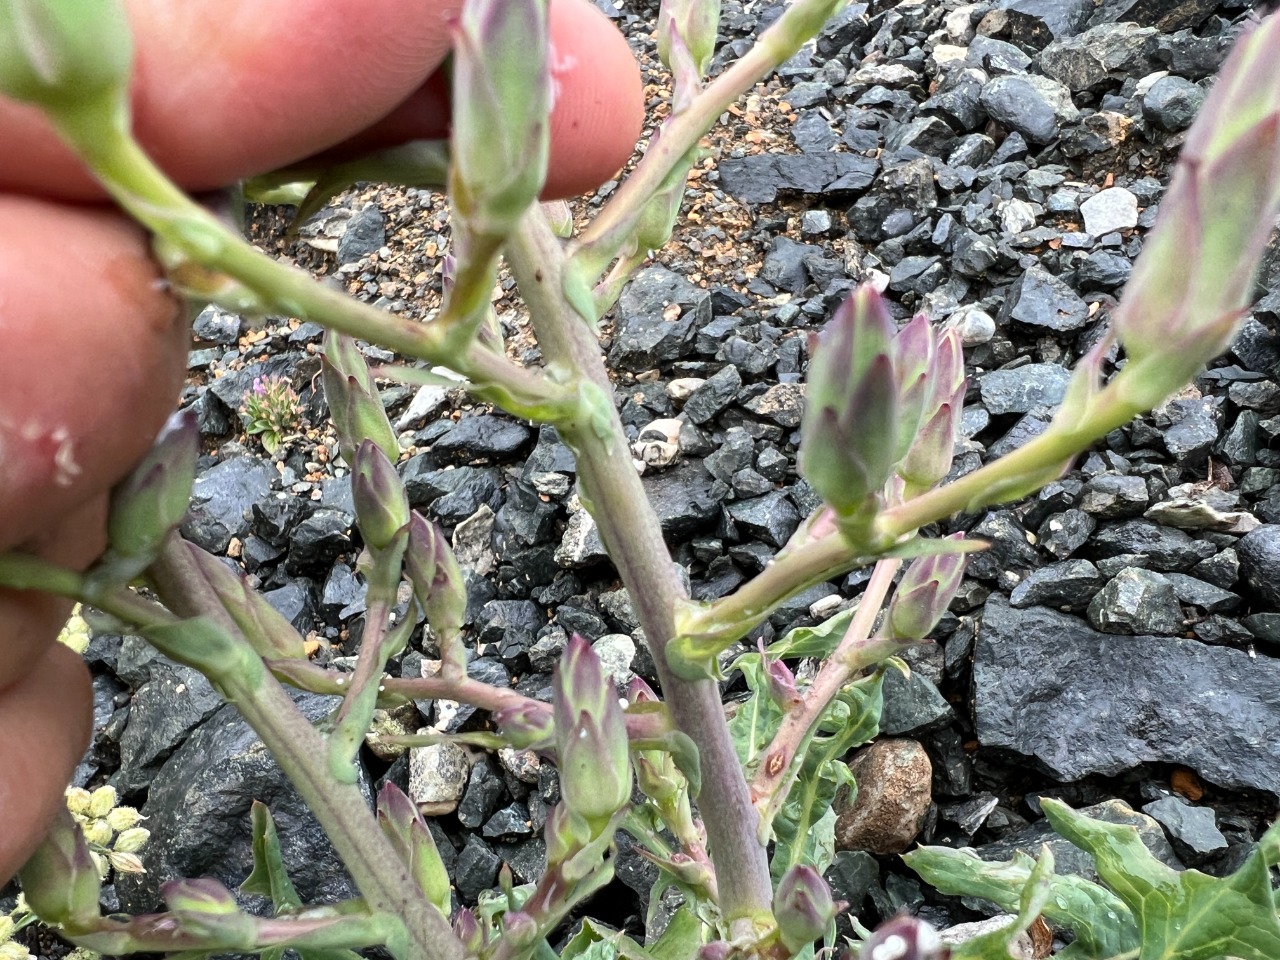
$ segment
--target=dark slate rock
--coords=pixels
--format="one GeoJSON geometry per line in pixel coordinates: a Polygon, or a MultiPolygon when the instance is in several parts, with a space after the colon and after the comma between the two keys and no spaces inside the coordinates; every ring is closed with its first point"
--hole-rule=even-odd
{"type": "Polygon", "coordinates": [[[994,75],[1026,73],[1033,59],[1013,44],[989,36],[977,35],[970,43],[966,59],[970,62],[994,75]]]}
{"type": "Polygon", "coordinates": [[[305,635],[315,627],[318,617],[318,612],[313,584],[305,578],[296,578],[273,590],[264,591],[261,596],[278,612],[285,617],[298,632],[305,635]]]}
{"type": "Polygon", "coordinates": [[[759,497],[735,502],[728,507],[728,512],[740,529],[749,535],[763,540],[770,545],[781,548],[795,531],[800,522],[800,513],[783,492],[776,491],[759,497]]]}
{"type": "Polygon", "coordinates": [[[1068,332],[1079,329],[1089,322],[1088,305],[1062,280],[1037,265],[1026,271],[1020,279],[1012,285],[1004,302],[1000,321],[1012,319],[1029,326],[1048,329],[1057,332],[1068,332]]]}
{"type": "Polygon", "coordinates": [[[269,463],[250,457],[235,457],[216,464],[197,477],[193,486],[190,510],[181,527],[182,536],[208,551],[217,554],[224,553],[232,537],[243,538],[249,531],[251,506],[269,499],[272,482],[278,476],[269,463]]]}
{"type": "Polygon", "coordinates": [[[545,424],[539,428],[537,444],[525,463],[524,476],[527,480],[531,474],[554,472],[573,475],[576,471],[575,461],[571,450],[561,441],[555,428],[545,424]]]}
{"type": "Polygon", "coordinates": [[[337,246],[337,259],[339,264],[352,263],[376,251],[386,244],[386,228],[383,216],[375,204],[369,203],[349,219],[337,246]]]}
{"type": "Polygon", "coordinates": [[[1142,112],[1145,119],[1172,133],[1180,132],[1190,126],[1206,96],[1205,91],[1198,85],[1181,77],[1170,75],[1155,81],[1142,99],[1142,112]]]}
{"type": "MultiPolygon", "coordinates": [[[[1060,837],[1045,819],[1029,825],[1006,838],[977,847],[976,851],[983,860],[1002,862],[1011,859],[1014,853],[1019,851],[1033,857],[1038,856],[1042,845],[1048,844],[1054,856],[1055,871],[1062,874],[1073,874],[1094,882],[1099,879],[1092,856],[1060,837]]],[[[1183,867],[1160,827],[1153,818],[1133,810],[1121,800],[1112,800],[1079,808],[1078,812],[1088,817],[1110,823],[1130,825],[1136,828],[1140,839],[1156,859],[1175,869],[1183,867]]]]}
{"type": "Polygon", "coordinates": [[[819,110],[804,110],[792,126],[791,133],[793,140],[802,152],[824,152],[833,147],[838,138],[831,126],[819,110]]]}
{"type": "Polygon", "coordinates": [[[754,441],[743,427],[734,427],[726,431],[724,440],[716,451],[705,458],[704,465],[711,476],[725,483],[731,483],[734,475],[738,472],[751,466],[754,454],[754,441]]]}
{"type": "Polygon", "coordinates": [[[1010,594],[1010,603],[1013,607],[1046,606],[1072,612],[1083,612],[1106,580],[1093,564],[1086,560],[1071,560],[1041,568],[1032,572],[1017,585],[1010,594]]]}
{"type": "MultiPolygon", "coordinates": [[[[1181,603],[1196,607],[1210,614],[1233,612],[1240,607],[1241,599],[1237,594],[1195,577],[1170,571],[1165,576],[1172,586],[1176,595],[1181,603]]],[[[1199,570],[1200,564],[1194,569],[1199,570]]]]}
{"type": "Polygon", "coordinates": [[[310,574],[324,576],[338,555],[350,550],[352,544],[348,534],[353,522],[352,516],[340,510],[322,507],[297,525],[291,533],[285,567],[289,575],[310,574]]]}
{"type": "Polygon", "coordinates": [[[829,153],[792,155],[763,154],[721,161],[718,168],[721,186],[731,195],[742,202],[755,204],[772,203],[780,193],[823,194],[842,194],[864,189],[870,185],[877,169],[877,161],[857,154],[829,153]]]}
{"type": "Polygon", "coordinates": [[[1049,78],[1035,75],[1007,75],[995,77],[982,87],[980,101],[989,116],[1008,129],[1018,132],[1030,142],[1040,144],[1049,142],[1058,136],[1061,122],[1075,122],[1080,112],[1071,104],[1070,93],[1065,86],[1049,78]]]}
{"type": "Polygon", "coordinates": [[[957,136],[947,122],[937,117],[923,116],[899,126],[889,137],[886,142],[886,148],[890,151],[912,150],[942,159],[949,155],[957,141],[957,136]]]}
{"type": "Polygon", "coordinates": [[[150,664],[149,677],[132,695],[129,705],[128,719],[120,738],[120,770],[116,784],[121,793],[129,794],[149,787],[161,766],[187,738],[190,733],[223,705],[223,701],[204,676],[193,668],[158,657],[150,664]]]}
{"type": "Polygon", "coordinates": [[[881,734],[893,736],[917,736],[946,726],[955,718],[954,710],[931,681],[919,670],[913,669],[909,678],[904,677],[898,670],[888,669],[884,678],[884,702],[879,729],[881,734]]]}
{"type": "MultiPolygon", "coordinates": [[[[291,879],[304,902],[339,902],[359,895],[323,831],[258,738],[233,706],[223,707],[190,736],[156,776],[142,810],[152,837],[140,852],[147,873],[119,875],[116,881],[122,909],[133,914],[163,909],[159,886],[172,877],[213,877],[233,889],[246,878],[252,866],[251,804],[258,799],[271,809],[291,879]]],[[[329,715],[335,702],[329,697],[297,692],[293,697],[308,720],[314,723],[329,715]]],[[[367,773],[361,766],[357,783],[366,800],[372,805],[372,789],[367,773]]]]}
{"type": "Polygon", "coordinates": [[[1100,526],[1090,544],[1090,552],[1094,560],[1127,556],[1140,558],[1142,567],[1162,572],[1188,570],[1198,562],[1212,555],[1216,551],[1211,543],[1196,540],[1182,530],[1161,526],[1143,518],[1100,526]]]}
{"type": "Polygon", "coordinates": [[[1111,81],[1119,83],[1127,76],[1144,76],[1157,68],[1158,31],[1129,22],[1100,24],[1081,35],[1055,40],[1043,49],[1036,61],[1044,74],[1062,83],[1074,92],[1090,91],[1111,81]]]}
{"type": "Polygon", "coordinates": [[[999,33],[1023,49],[1040,49],[1055,39],[1071,36],[1083,29],[1093,8],[1092,0],[999,0],[994,10],[985,17],[978,28],[985,33],[999,33]]]}
{"type": "Polygon", "coordinates": [[[804,410],[804,386],[796,383],[779,383],[771,386],[762,393],[742,404],[745,409],[756,416],[773,422],[787,429],[794,429],[800,425],[804,410]]]}
{"type": "Polygon", "coordinates": [[[503,461],[514,459],[534,441],[533,431],[527,426],[504,417],[487,415],[466,416],[433,444],[431,451],[432,456],[452,462],[503,461]]]}
{"type": "Polygon", "coordinates": [[[1215,811],[1211,808],[1192,806],[1180,798],[1172,796],[1166,796],[1142,806],[1142,810],[1160,823],[1165,829],[1175,850],[1183,861],[1192,866],[1202,863],[1208,858],[1227,849],[1229,843],[1217,827],[1215,811]]]}
{"type": "Polygon", "coordinates": [[[235,344],[239,338],[244,322],[242,317],[211,304],[201,310],[193,322],[193,332],[199,339],[220,344],[235,344]]]}
{"type": "Polygon", "coordinates": [[[498,811],[483,825],[482,834],[487,839],[512,842],[532,836],[534,832],[528,807],[523,803],[517,802],[498,811]]]}
{"type": "Polygon", "coordinates": [[[1240,564],[1240,572],[1253,597],[1262,602],[1268,610],[1280,610],[1280,524],[1265,524],[1246,534],[1236,546],[1240,564]]]}
{"type": "Polygon", "coordinates": [[[988,513],[969,530],[968,537],[986,542],[988,549],[969,556],[966,570],[969,575],[978,579],[989,580],[1005,577],[1020,578],[1043,563],[1029,533],[1016,515],[1009,510],[996,510],[988,513]]]}
{"type": "Polygon", "coordinates": [[[972,131],[979,128],[985,118],[985,112],[980,103],[981,88],[990,78],[985,72],[976,68],[966,67],[962,69],[954,69],[945,74],[930,97],[920,105],[920,113],[928,115],[935,115],[946,121],[957,132],[972,131]]]}
{"type": "Polygon", "coordinates": [[[997,247],[994,241],[968,228],[962,228],[957,234],[954,241],[951,262],[952,268],[960,275],[974,278],[985,277],[988,270],[996,264],[999,255],[997,247]]]}
{"type": "Polygon", "coordinates": [[[675,539],[686,538],[702,532],[714,523],[720,512],[720,502],[713,489],[714,479],[699,463],[682,462],[663,472],[647,474],[642,478],[642,483],[666,537],[675,539]]]}
{"type": "Polygon", "coordinates": [[[1074,781],[1093,774],[1116,775],[1148,762],[1183,764],[1211,782],[1228,789],[1255,789],[1280,795],[1280,661],[1250,658],[1243,651],[1172,638],[1111,636],[1093,631],[1078,619],[1043,608],[1014,610],[997,594],[986,605],[974,655],[974,698],[977,739],[985,746],[1032,758],[1059,781],[1074,781]]]}
{"type": "Polygon", "coordinates": [[[494,886],[501,864],[501,860],[488,844],[475,834],[469,834],[463,848],[459,853],[454,868],[454,881],[458,894],[465,902],[473,903],[480,894],[494,886]]]}
{"type": "Polygon", "coordinates": [[[1218,0],[1104,0],[1091,17],[1090,24],[1120,21],[1132,21],[1144,26],[1154,27],[1164,33],[1168,33],[1186,28],[1197,28],[1219,8],[1218,0]]]}
{"type": "Polygon", "coordinates": [[[365,610],[366,585],[357,578],[353,569],[344,563],[336,563],[325,580],[320,599],[320,613],[328,623],[335,626],[365,610]]]}
{"type": "Polygon", "coordinates": [[[1080,509],[1100,519],[1120,519],[1141,516],[1151,502],[1146,481],[1141,476],[1106,473],[1091,478],[1085,485],[1080,501],[1080,509]]]}
{"type": "Polygon", "coordinates": [[[978,377],[982,401],[992,415],[1027,412],[1039,405],[1055,406],[1063,400],[1071,372],[1059,365],[1050,363],[1033,363],[1010,369],[996,370],[978,377]]]}
{"type": "Polygon", "coordinates": [[[726,365],[715,374],[704,381],[686,400],[682,412],[693,424],[702,424],[711,420],[732,403],[742,385],[742,378],[737,368],[732,365],[726,365]]]}
{"type": "Polygon", "coordinates": [[[1106,633],[1117,634],[1148,634],[1172,636],[1180,634],[1184,626],[1183,613],[1171,583],[1160,573],[1132,567],[1123,570],[1110,580],[1088,605],[1088,619],[1094,627],[1106,633]]]}
{"type": "Polygon", "coordinates": [[[824,259],[822,248],[815,245],[799,243],[784,236],[774,238],[760,271],[759,277],[777,289],[799,293],[811,282],[810,264],[824,259]]]}
{"type": "Polygon", "coordinates": [[[1081,264],[1077,272],[1077,278],[1083,290],[1114,290],[1126,283],[1132,270],[1132,263],[1121,255],[1105,251],[1094,251],[1081,264]]]}
{"type": "Polygon", "coordinates": [[[618,317],[609,359],[613,367],[633,372],[642,372],[684,357],[692,352],[694,333],[711,319],[710,294],[662,266],[654,266],[641,270],[621,294],[617,310],[618,317]],[[672,306],[680,312],[672,319],[666,319],[672,306]]]}
{"type": "Polygon", "coordinates": [[[1222,414],[1220,398],[1205,397],[1197,400],[1171,402],[1168,407],[1180,418],[1164,432],[1165,446],[1169,453],[1180,461],[1196,463],[1202,462],[1219,438],[1222,414]]]}

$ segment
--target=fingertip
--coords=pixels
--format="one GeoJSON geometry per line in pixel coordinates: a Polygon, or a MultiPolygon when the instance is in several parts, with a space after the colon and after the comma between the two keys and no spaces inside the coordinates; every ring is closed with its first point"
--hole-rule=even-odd
{"type": "Polygon", "coordinates": [[[550,163],[543,199],[558,199],[582,195],[614,176],[634,152],[644,119],[643,89],[639,68],[625,38],[601,11],[585,0],[552,0],[549,10],[556,97],[551,119],[550,163]]]}

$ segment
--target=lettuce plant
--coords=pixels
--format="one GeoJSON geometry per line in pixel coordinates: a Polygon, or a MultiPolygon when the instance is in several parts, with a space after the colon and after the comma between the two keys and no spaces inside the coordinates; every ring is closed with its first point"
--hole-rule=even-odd
{"type": "MultiPolygon", "coordinates": [[[[899,329],[875,290],[858,288],[813,341],[799,468],[824,501],[760,575],[726,597],[698,604],[687,595],[635,470],[597,342],[597,326],[637,267],[669,237],[700,138],[731,103],[790,57],[842,5],[840,0],[794,0],[744,56],[707,81],[719,6],[708,0],[663,0],[658,48],[673,76],[673,102],[639,163],[588,225],[566,238],[536,201],[546,172],[550,73],[543,0],[467,0],[456,37],[453,138],[309,173],[305,206],[370,173],[448,190],[456,239],[447,297],[435,320],[417,324],[357,302],[258,252],[168,181],[132,139],[126,90],[132,58],[123,13],[111,0],[11,0],[0,5],[0,92],[42,108],[122,207],[147,227],[177,287],[241,313],[291,316],[325,325],[323,385],[352,481],[369,603],[355,671],[340,674],[310,662],[293,628],[228,567],[176,536],[194,470],[197,438],[191,416],[178,416],[113,500],[108,554],[84,575],[15,554],[0,557],[0,583],[68,595],[126,622],[168,656],[201,670],[257,731],[325,827],[362,895],[347,904],[303,905],[290,881],[268,810],[253,810],[256,868],[241,889],[271,898],[274,917],[251,916],[214,880],[174,880],[165,885],[166,913],[135,918],[99,914],[99,867],[70,813],[61,819],[21,875],[30,908],[81,946],[105,953],[259,951],[329,960],[379,945],[399,960],[518,960],[543,956],[568,913],[612,879],[615,835],[625,830],[661,872],[656,895],[673,886],[684,903],[660,939],[643,945],[585,923],[561,956],[809,958],[841,909],[820,876],[832,857],[834,793],[851,779],[842,756],[877,735],[884,669],[902,669],[894,653],[929,634],[956,592],[972,541],[925,537],[920,531],[956,512],[1023,497],[1055,477],[1088,445],[1169,396],[1226,346],[1250,298],[1258,261],[1280,207],[1280,20],[1269,20],[1240,41],[1204,108],[1109,334],[1076,366],[1065,401],[1045,432],[1006,457],[946,483],[965,386],[960,342],[918,316],[899,329]],[[629,592],[657,668],[663,698],[636,682],[622,707],[589,642],[574,637],[563,654],[549,705],[467,677],[463,579],[441,531],[411,509],[394,465],[400,451],[354,337],[457,371],[475,397],[557,430],[576,456],[579,491],[629,592]],[[548,813],[546,870],[535,884],[504,889],[476,910],[452,908],[448,878],[421,813],[394,787],[369,811],[356,785],[354,762],[376,710],[434,696],[489,710],[493,732],[466,736],[473,745],[535,749],[559,766],[563,799],[548,813]],[[723,655],[797,591],[861,565],[874,565],[857,609],[736,659],[751,693],[728,720],[717,687],[723,655]],[[487,296],[501,261],[519,284],[545,364],[518,366],[494,341],[487,296]],[[440,648],[441,671],[433,678],[396,680],[384,672],[424,619],[440,648]],[[334,696],[335,710],[322,730],[301,716],[285,685],[334,696]],[[1103,361],[1118,342],[1128,361],[1106,380],[1103,361]],[[806,682],[787,666],[802,658],[819,664],[806,682]],[[412,595],[410,615],[396,618],[397,597],[412,595]]],[[[910,862],[942,889],[987,896],[1019,915],[1012,932],[1044,914],[1074,929],[1073,957],[1271,957],[1280,951],[1267,869],[1276,861],[1272,834],[1237,876],[1222,881],[1155,868],[1127,835],[1048,804],[1058,830],[1096,855],[1104,887],[1053,876],[1050,856],[991,867],[955,852],[920,850],[910,862]]],[[[902,917],[867,935],[862,958],[945,956],[931,931],[902,917]]],[[[959,949],[955,956],[1001,956],[1008,931],[959,949]]],[[[263,189],[300,178],[297,169],[263,178],[263,189]]],[[[414,369],[381,371],[413,383],[414,369]]]]}

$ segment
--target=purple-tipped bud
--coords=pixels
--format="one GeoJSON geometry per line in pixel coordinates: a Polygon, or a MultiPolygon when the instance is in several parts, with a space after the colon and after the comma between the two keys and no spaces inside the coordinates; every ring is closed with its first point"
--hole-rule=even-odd
{"type": "Polygon", "coordinates": [[[509,938],[517,947],[530,946],[537,942],[539,938],[539,927],[537,922],[529,913],[522,911],[510,911],[504,915],[502,921],[504,938],[509,938]]]}
{"type": "Polygon", "coordinates": [[[493,719],[498,728],[500,736],[516,749],[546,750],[555,743],[554,725],[550,706],[539,702],[527,701],[503,707],[493,713],[493,719]]]}
{"type": "Polygon", "coordinates": [[[669,755],[656,751],[647,751],[633,759],[638,786],[641,792],[661,806],[670,803],[678,798],[685,784],[683,776],[678,773],[669,755]]]}
{"type": "Polygon", "coordinates": [[[934,928],[919,919],[904,915],[898,915],[885,922],[873,932],[871,936],[860,945],[858,956],[867,958],[892,957],[896,960],[949,960],[952,952],[942,942],[934,928]]]}
{"type": "Polygon", "coordinates": [[[966,388],[961,340],[958,331],[948,329],[939,337],[926,375],[929,386],[929,394],[922,408],[918,431],[897,470],[905,486],[904,494],[909,497],[930,489],[947,476],[950,469],[954,453],[955,440],[962,412],[966,388]]]}
{"type": "Polygon", "coordinates": [[[512,230],[541,191],[547,170],[552,91],[545,3],[538,0],[467,0],[454,37],[450,198],[471,229],[488,235],[504,235],[512,230]]]}
{"type": "Polygon", "coordinates": [[[462,943],[468,955],[473,956],[479,954],[484,946],[485,940],[482,930],[473,912],[468,908],[462,907],[453,915],[452,926],[454,933],[462,943]]]}
{"type": "Polygon", "coordinates": [[[257,923],[257,919],[241,912],[231,892],[219,882],[211,878],[173,880],[162,884],[160,892],[168,908],[184,933],[207,940],[212,945],[229,946],[252,943],[257,923]]]}
{"type": "Polygon", "coordinates": [[[794,954],[824,935],[837,912],[829,887],[819,872],[811,866],[801,864],[790,868],[780,882],[774,897],[773,912],[783,944],[794,954]]]}
{"type": "Polygon", "coordinates": [[[327,403],[341,444],[342,456],[350,463],[354,463],[356,449],[363,440],[373,440],[394,463],[400,452],[399,443],[388,419],[366,361],[351,337],[331,331],[325,335],[322,375],[327,403]]]}
{"type": "Polygon", "coordinates": [[[374,441],[365,438],[357,447],[352,468],[352,492],[359,528],[366,544],[373,550],[384,550],[390,546],[410,520],[410,507],[404,485],[391,461],[374,441]]]}
{"type": "Polygon", "coordinates": [[[415,511],[410,514],[408,543],[404,560],[406,573],[412,583],[415,595],[441,645],[441,651],[446,659],[463,657],[461,665],[465,668],[465,654],[456,642],[463,623],[466,606],[466,591],[462,573],[452,552],[441,531],[415,511]]]}
{"type": "Polygon", "coordinates": [[[899,332],[893,341],[895,365],[900,386],[897,454],[899,459],[906,454],[915,440],[918,427],[933,397],[935,388],[934,361],[936,338],[928,318],[923,314],[917,314],[899,332]]]}
{"type": "Polygon", "coordinates": [[[263,598],[261,593],[251,588],[244,576],[229,568],[223,561],[192,544],[183,543],[182,547],[193,565],[220,601],[255,652],[266,659],[279,660],[296,659],[305,660],[307,656],[303,639],[289,621],[263,598]]]}
{"type": "Polygon", "coordinates": [[[112,96],[125,97],[132,65],[132,39],[123,4],[117,0],[8,0],[0,5],[0,93],[15,100],[35,104],[56,112],[89,104],[104,104],[112,96]]]}
{"type": "Polygon", "coordinates": [[[574,221],[572,209],[566,201],[562,200],[542,202],[541,208],[553,233],[561,239],[569,239],[573,236],[574,226],[574,221]]]}
{"type": "Polygon", "coordinates": [[[782,660],[769,657],[765,651],[763,639],[759,639],[758,644],[764,668],[764,674],[768,695],[780,706],[787,710],[801,702],[802,698],[796,685],[794,674],[782,660]]]}
{"type": "Polygon", "coordinates": [[[31,909],[45,922],[58,924],[72,931],[89,927],[100,917],[99,902],[101,879],[81,829],[65,806],[60,809],[48,834],[22,868],[18,875],[27,901],[31,909]]]}
{"type": "Polygon", "coordinates": [[[630,704],[649,703],[659,702],[658,696],[643,678],[636,676],[627,683],[627,699],[630,704]]]}
{"type": "Polygon", "coordinates": [[[179,525],[187,511],[199,453],[200,433],[195,412],[189,409],[171,415],[151,449],[130,475],[113,490],[108,525],[111,559],[131,560],[141,565],[138,572],[153,560],[167,534],[179,525]]]}
{"type": "Polygon", "coordinates": [[[677,62],[677,56],[687,57],[689,66],[697,78],[705,74],[714,52],[720,15],[720,0],[665,0],[660,9],[657,35],[659,56],[668,68],[676,73],[681,65],[677,62]],[[681,41],[679,54],[671,48],[674,39],[681,41]]]}
{"type": "Polygon", "coordinates": [[[866,509],[867,501],[881,491],[898,458],[899,410],[899,383],[893,357],[894,324],[882,299],[870,285],[862,285],[845,301],[814,343],[809,370],[807,406],[801,428],[800,471],[803,476],[843,519],[866,509]]]}
{"type": "Polygon", "coordinates": [[[377,819],[384,833],[391,841],[422,892],[443,916],[447,916],[451,905],[450,883],[447,871],[425,821],[414,802],[393,783],[387,782],[378,794],[377,819]]]}
{"type": "Polygon", "coordinates": [[[1201,366],[1228,346],[1254,294],[1257,268],[1280,213],[1280,19],[1273,15],[1254,29],[1244,33],[1225,62],[1187,137],[1169,186],[1161,200],[1158,221],[1147,237],[1111,323],[1131,359],[1143,365],[1125,380],[1134,405],[1154,406],[1192,377],[1201,366]]]}
{"type": "MultiPolygon", "coordinates": [[[[966,554],[957,552],[937,554],[916,558],[907,569],[900,582],[886,614],[886,624],[893,639],[914,641],[924,639],[944,615],[960,586],[966,563],[966,554]]],[[[952,541],[963,540],[963,532],[945,538],[952,541]]]]}
{"type": "Polygon", "coordinates": [[[571,811],[564,802],[554,805],[548,812],[544,832],[547,862],[549,866],[557,866],[566,862],[592,840],[592,829],[582,818],[571,811]]]}
{"type": "Polygon", "coordinates": [[[571,636],[553,677],[553,706],[556,744],[562,797],[567,807],[595,828],[601,827],[629,801],[632,782],[625,719],[611,678],[606,675],[598,656],[587,641],[575,634],[571,636]]]}
{"type": "Polygon", "coordinates": [[[727,941],[717,940],[703,945],[698,949],[697,960],[727,960],[734,955],[734,948],[727,941]]]}

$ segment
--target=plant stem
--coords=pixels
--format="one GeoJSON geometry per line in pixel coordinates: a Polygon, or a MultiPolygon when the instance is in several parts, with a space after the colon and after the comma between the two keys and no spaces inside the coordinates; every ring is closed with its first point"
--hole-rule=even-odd
{"type": "MultiPolygon", "coordinates": [[[[675,631],[674,610],[688,600],[632,459],[615,406],[611,402],[587,421],[580,417],[557,425],[576,458],[581,500],[597,522],[603,541],[629,592],[657,667],[663,692],[677,727],[693,738],[699,748],[703,782],[700,804],[719,884],[721,912],[728,922],[744,929],[771,916],[772,890],[765,849],[756,836],[757,819],[726,723],[717,685],[712,680],[685,682],[674,675],[663,654],[675,631]]],[[[566,256],[539,209],[529,213],[508,246],[508,260],[529,309],[540,346],[548,358],[612,398],[612,388],[595,335],[567,303],[561,289],[566,256]]]]}
{"type": "Polygon", "coordinates": [[[580,252],[601,268],[614,258],[630,236],[647,201],[657,192],[670,172],[712,127],[726,108],[794,54],[842,4],[836,0],[797,0],[758,38],[752,48],[663,125],[662,133],[570,250],[575,255],[580,252]]]}
{"type": "Polygon", "coordinates": [[[800,704],[787,713],[769,745],[762,754],[762,760],[751,783],[753,800],[761,814],[762,824],[770,824],[785,800],[792,784],[799,773],[805,745],[812,736],[825,710],[856,673],[900,648],[902,644],[888,639],[872,642],[871,631],[902,561],[895,558],[886,558],[877,562],[846,633],[832,654],[823,664],[800,704]]]}

